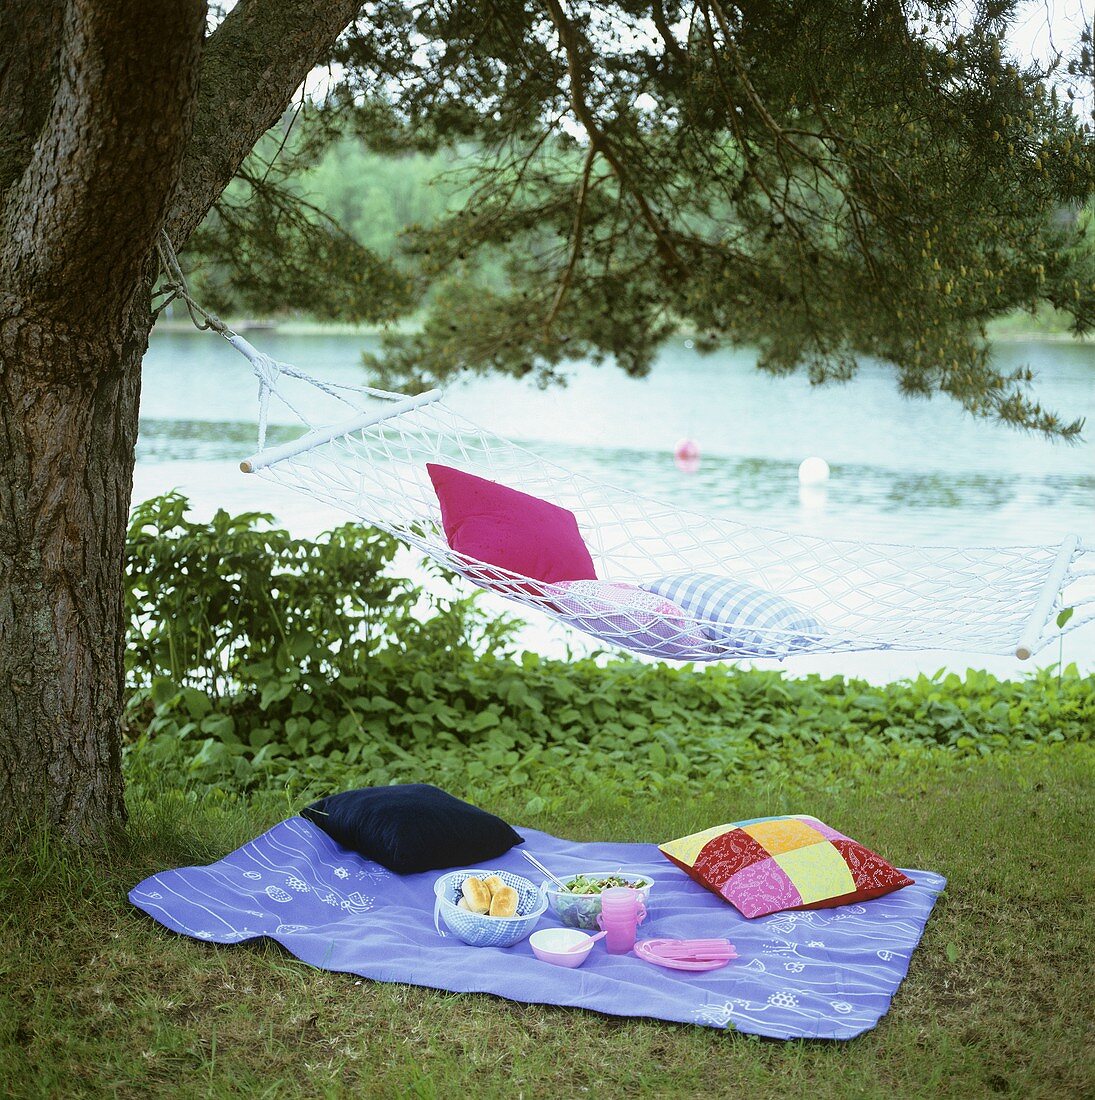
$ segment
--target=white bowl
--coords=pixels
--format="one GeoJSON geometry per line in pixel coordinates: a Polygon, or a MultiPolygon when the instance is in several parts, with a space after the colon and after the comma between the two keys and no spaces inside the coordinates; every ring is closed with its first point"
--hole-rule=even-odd
{"type": "Polygon", "coordinates": [[[572,968],[580,966],[588,957],[593,946],[593,937],[579,930],[571,928],[544,928],[533,933],[528,940],[535,956],[542,961],[555,965],[572,968]],[[573,951],[566,950],[583,942],[585,946],[573,951]]]}

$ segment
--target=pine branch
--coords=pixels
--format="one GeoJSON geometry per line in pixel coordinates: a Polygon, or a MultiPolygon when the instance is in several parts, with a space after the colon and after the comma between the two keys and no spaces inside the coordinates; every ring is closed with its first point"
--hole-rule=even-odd
{"type": "Polygon", "coordinates": [[[569,259],[560,281],[549,313],[544,324],[545,338],[549,334],[568,293],[582,251],[583,225],[587,197],[592,170],[597,153],[592,144],[588,150],[580,180],[576,202],[569,259]]]}
{"type": "Polygon", "coordinates": [[[207,41],[201,67],[197,113],[176,197],[167,220],[166,230],[178,248],[182,246],[226,187],[261,136],[276,123],[311,70],[320,62],[363,6],[360,0],[241,0],[207,41]]]}
{"type": "Polygon", "coordinates": [[[637,186],[620,152],[601,127],[589,106],[580,51],[580,37],[577,30],[567,17],[559,0],[544,0],[550,16],[555,26],[566,57],[571,101],[576,117],[585,129],[592,147],[603,156],[613,170],[621,187],[638,207],[643,220],[654,234],[659,254],[668,265],[682,271],[686,266],[673,244],[669,229],[662,218],[653,208],[641,188],[637,186]]]}

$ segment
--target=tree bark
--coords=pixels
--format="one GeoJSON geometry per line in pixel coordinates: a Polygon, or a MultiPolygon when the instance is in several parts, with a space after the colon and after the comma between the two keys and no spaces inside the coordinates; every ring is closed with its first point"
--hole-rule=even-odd
{"type": "Polygon", "coordinates": [[[50,108],[19,179],[5,195],[0,270],[7,292],[32,305],[35,311],[70,320],[75,313],[88,328],[116,322],[136,289],[177,181],[193,118],[205,9],[204,0],[70,0],[61,29],[62,41],[50,108]]]}
{"type": "MultiPolygon", "coordinates": [[[[92,841],[124,820],[120,750],[125,631],[123,565],[138,413],[141,360],[150,326],[148,256],[176,185],[191,126],[205,13],[203,0],[71,0],[51,26],[61,40],[43,48],[41,64],[18,66],[11,52],[4,59],[1,112],[20,91],[14,74],[24,73],[23,96],[44,97],[49,109],[15,114],[21,133],[4,148],[16,176],[4,195],[0,244],[0,830],[39,820],[70,841],[92,841]]],[[[34,20],[33,5],[19,3],[25,19],[34,20]]],[[[29,42],[41,33],[24,25],[29,42]]]]}
{"type": "Polygon", "coordinates": [[[92,841],[124,819],[119,721],[123,705],[125,619],[122,580],[139,398],[140,365],[148,329],[148,311],[137,309],[121,333],[69,338],[24,317],[9,317],[0,327],[0,576],[0,822],[43,821],[71,841],[92,841]]]}
{"type": "Polygon", "coordinates": [[[205,0],[10,0],[0,11],[0,834],[34,819],[71,842],[92,842],[124,820],[120,727],[124,698],[124,554],[138,418],[141,362],[150,327],[151,247],[165,223],[181,247],[263,133],[281,116],[294,91],[362,5],[358,0],[242,0],[209,40],[202,64],[205,0]]]}
{"type": "Polygon", "coordinates": [[[6,0],[0,7],[0,103],[3,109],[0,115],[0,195],[17,181],[30,157],[34,142],[47,117],[51,102],[51,92],[56,80],[65,10],[64,0],[6,0]]]}

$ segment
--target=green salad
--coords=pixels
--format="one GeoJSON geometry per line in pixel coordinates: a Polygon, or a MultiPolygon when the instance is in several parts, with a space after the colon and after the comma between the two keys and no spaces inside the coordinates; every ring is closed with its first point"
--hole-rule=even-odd
{"type": "Polygon", "coordinates": [[[605,890],[616,887],[628,887],[641,890],[646,884],[645,880],[633,881],[619,874],[603,876],[597,876],[577,875],[566,881],[566,885],[569,892],[574,894],[591,895],[599,894],[605,890]]]}

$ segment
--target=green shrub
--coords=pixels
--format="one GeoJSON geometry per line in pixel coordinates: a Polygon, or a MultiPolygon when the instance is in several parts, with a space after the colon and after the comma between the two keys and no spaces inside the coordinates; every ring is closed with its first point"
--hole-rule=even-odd
{"type": "Polygon", "coordinates": [[[128,533],[127,604],[131,620],[127,667],[135,689],[157,687],[159,697],[167,690],[161,681],[198,690],[213,698],[254,694],[258,681],[267,690],[271,676],[317,677],[320,682],[337,678],[341,670],[359,666],[390,646],[421,648],[467,658],[476,650],[496,651],[507,642],[512,624],[487,622],[471,598],[442,600],[387,572],[400,543],[385,533],[349,523],[315,540],[296,539],[272,525],[272,516],[256,512],[231,517],[221,509],[207,524],[187,518],[188,500],[175,492],[136,506],[128,533]]]}
{"type": "Polygon", "coordinates": [[[1047,669],[1021,681],[1002,681],[984,672],[929,676],[882,686],[839,677],[787,679],[782,672],[671,666],[625,659],[560,661],[511,652],[512,621],[486,619],[473,598],[435,597],[388,573],[398,544],[385,534],[348,524],[314,541],[295,540],[260,514],[217,515],[205,525],[187,520],[185,498],[173,495],[142,504],[134,513],[130,539],[129,772],[137,783],[163,779],[246,790],[272,784],[304,792],[418,779],[484,794],[527,787],[532,812],[573,786],[614,784],[621,792],[685,791],[719,773],[758,775],[770,781],[808,769],[819,787],[840,786],[850,759],[862,764],[922,761],[927,755],[957,758],[1055,741],[1087,741],[1095,727],[1095,683],[1070,667],[1061,678],[1047,669]]]}

